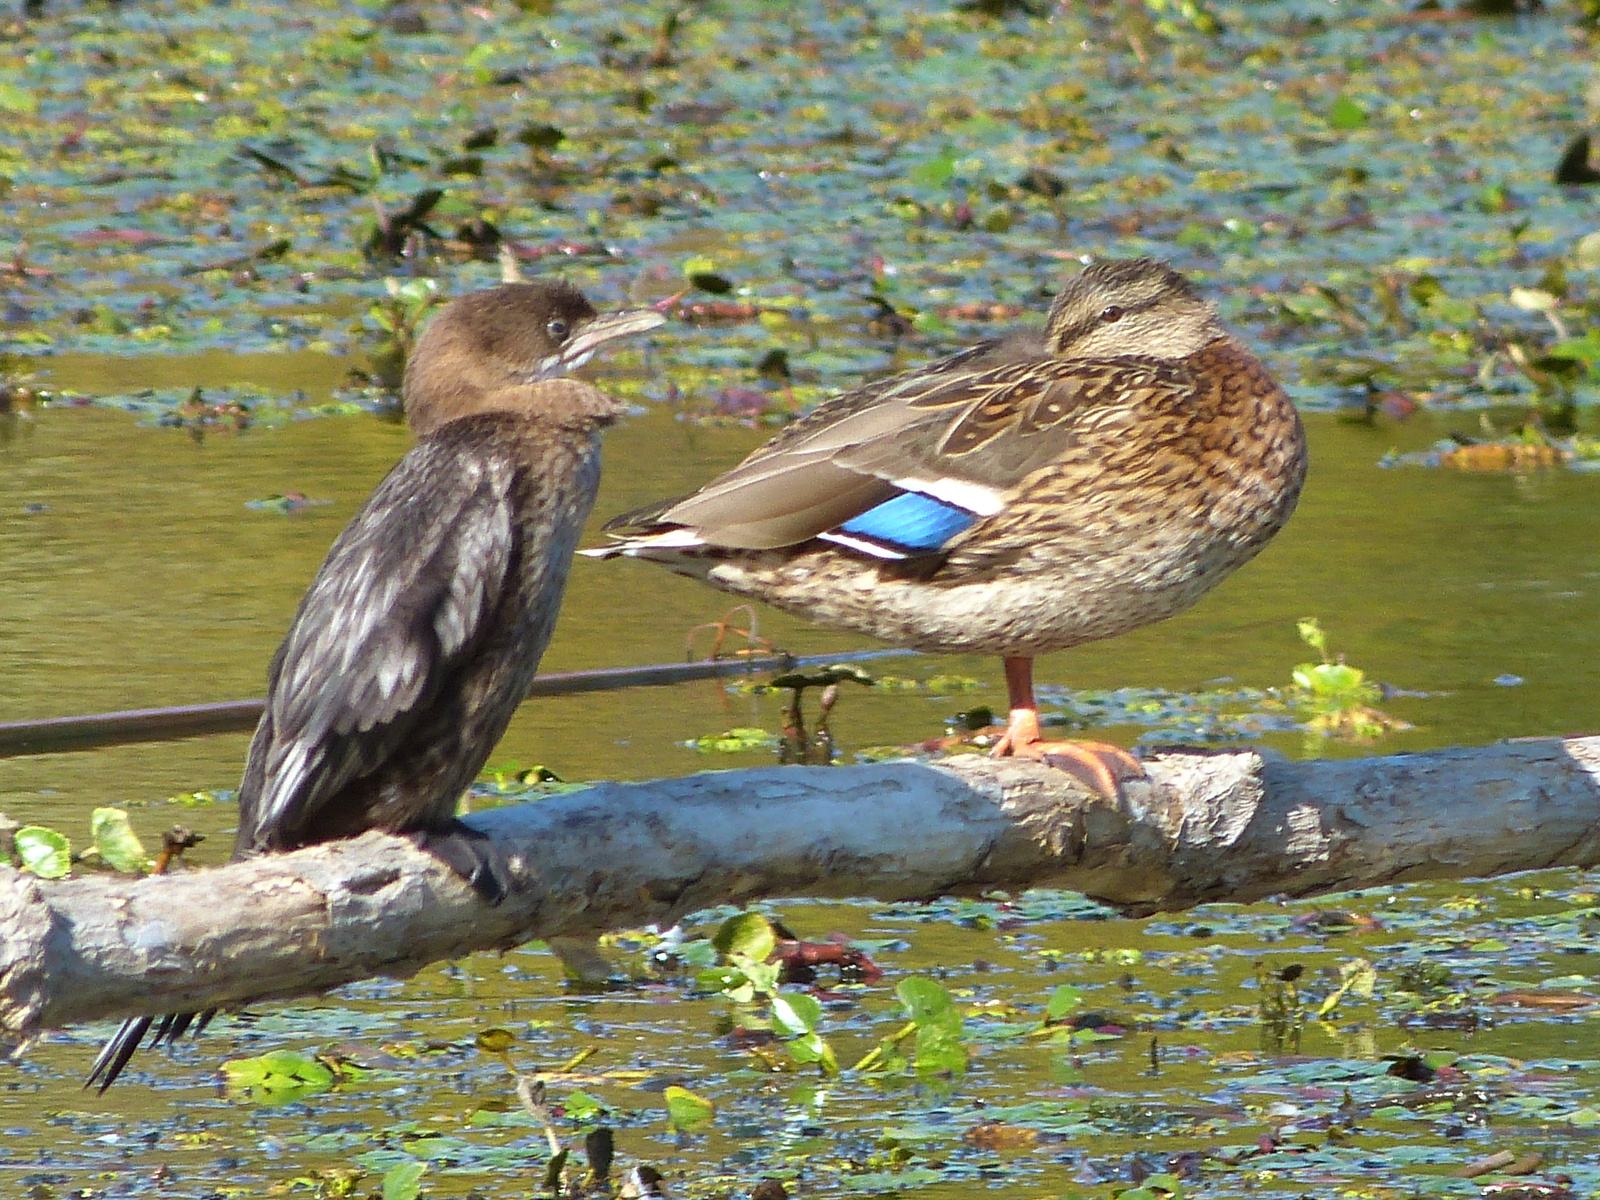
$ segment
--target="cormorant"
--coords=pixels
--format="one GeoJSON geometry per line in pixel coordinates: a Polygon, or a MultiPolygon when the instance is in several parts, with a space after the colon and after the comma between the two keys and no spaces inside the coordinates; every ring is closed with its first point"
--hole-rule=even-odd
{"type": "MultiPolygon", "coordinates": [[[[492,903],[504,896],[509,874],[455,816],[460,795],[479,773],[530,685],[555,623],[573,552],[598,488],[600,435],[628,406],[583,382],[561,378],[611,340],[659,327],[665,317],[651,309],[598,314],[578,290],[561,283],[520,283],[470,293],[447,304],[424,330],[407,365],[402,388],[407,419],[418,439],[337,539],[302,601],[270,666],[268,704],[254,734],[239,792],[240,814],[234,858],[283,851],[376,829],[409,836],[448,863],[492,903]]],[[[127,1020],[100,1053],[85,1084],[110,1087],[157,1018],[127,1020]]],[[[215,1011],[161,1015],[151,1044],[203,1030],[215,1011]]]]}

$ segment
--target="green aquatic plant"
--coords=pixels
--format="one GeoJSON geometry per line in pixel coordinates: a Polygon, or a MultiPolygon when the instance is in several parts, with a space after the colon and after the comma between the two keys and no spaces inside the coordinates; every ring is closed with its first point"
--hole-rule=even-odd
{"type": "Polygon", "coordinates": [[[22,869],[41,878],[54,879],[65,877],[71,870],[71,851],[69,839],[58,832],[45,827],[30,825],[14,830],[14,847],[22,869]]]}
{"type": "MultiPolygon", "coordinates": [[[[1330,656],[1326,635],[1314,617],[1299,622],[1299,635],[1323,657],[1321,662],[1296,665],[1290,685],[1279,687],[1219,686],[1187,691],[1132,686],[1114,689],[1068,689],[1045,685],[1038,690],[1048,725],[1075,730],[1095,730],[1127,726],[1143,728],[1136,741],[1152,745],[1234,742],[1298,730],[1311,734],[1308,749],[1314,752],[1325,738],[1360,743],[1411,726],[1376,707],[1385,690],[1339,656],[1330,656]]],[[[947,736],[913,744],[859,747],[854,751],[858,761],[885,761],[903,757],[986,751],[993,733],[994,714],[988,706],[977,705],[945,717],[947,736]]],[[[878,679],[877,686],[893,692],[923,688],[940,695],[967,690],[974,682],[958,678],[924,685],[891,677],[878,679]]]]}
{"type": "Polygon", "coordinates": [[[93,810],[90,823],[92,850],[104,864],[119,872],[142,874],[150,869],[151,861],[133,830],[126,811],[111,807],[101,807],[93,810]]]}
{"type": "Polygon", "coordinates": [[[1406,727],[1403,723],[1377,709],[1374,704],[1383,697],[1382,689],[1367,680],[1365,672],[1346,663],[1342,654],[1331,656],[1326,634],[1314,616],[1298,621],[1299,636],[1322,657],[1320,662],[1299,664],[1294,668],[1290,702],[1306,717],[1305,728],[1315,734],[1350,741],[1374,740],[1392,729],[1406,727]]]}
{"type": "Polygon", "coordinates": [[[1209,5],[1197,0],[1144,0],[1144,7],[1157,18],[1157,30],[1166,36],[1172,37],[1189,32],[1197,32],[1209,37],[1220,36],[1224,31],[1224,25],[1209,5]]]}
{"type": "Polygon", "coordinates": [[[385,296],[370,306],[366,320],[380,332],[368,354],[371,383],[393,391],[400,387],[406,366],[426,318],[434,307],[442,301],[436,280],[424,277],[401,281],[391,276],[384,279],[385,296]]]}
{"type": "Polygon", "coordinates": [[[256,1057],[224,1061],[222,1067],[230,1092],[263,1103],[276,1104],[298,1100],[332,1088],[342,1073],[318,1057],[310,1057],[288,1050],[278,1050],[256,1057]]]}
{"type": "Polygon", "coordinates": [[[760,727],[736,727],[717,734],[700,736],[685,743],[688,748],[704,753],[739,753],[757,749],[776,748],[781,744],[778,736],[760,727]]]}
{"type": "MultiPolygon", "coordinates": [[[[120,873],[143,874],[153,869],[153,864],[133,830],[126,811],[115,807],[97,807],[91,812],[89,846],[80,854],[74,856],[69,838],[56,830],[37,825],[11,827],[9,839],[14,846],[13,862],[22,869],[42,878],[55,879],[67,876],[75,862],[99,863],[120,873]]],[[[176,846],[166,854],[170,857],[181,851],[176,846]]]]}
{"type": "MultiPolygon", "coordinates": [[[[701,970],[696,977],[697,988],[724,996],[738,1007],[738,1027],[747,1031],[771,1031],[795,1066],[815,1065],[824,1076],[840,1073],[834,1050],[818,1031],[824,1013],[821,1004],[812,995],[779,991],[784,964],[773,960],[779,939],[778,931],[764,915],[751,912],[737,915],[724,922],[710,941],[720,957],[720,964],[701,970]]],[[[772,1059],[764,1053],[759,1055],[772,1066],[772,1059]]]]}
{"type": "Polygon", "coordinates": [[[851,664],[829,664],[818,668],[788,672],[761,683],[738,679],[727,687],[735,694],[765,694],[775,691],[787,691],[791,694],[783,710],[783,730],[777,735],[759,727],[740,727],[686,741],[685,746],[703,753],[737,753],[775,747],[781,764],[828,765],[836,758],[836,747],[829,725],[830,716],[838,701],[840,682],[851,682],[870,688],[878,683],[869,673],[851,664]],[[801,706],[803,694],[809,688],[821,688],[821,699],[815,727],[808,731],[801,706]]]}
{"type": "Polygon", "coordinates": [[[791,699],[784,712],[784,728],[779,747],[780,763],[829,765],[835,760],[836,748],[828,721],[838,699],[840,682],[847,681],[868,687],[874,686],[874,678],[860,668],[849,664],[832,664],[813,671],[790,672],[772,680],[770,687],[791,691],[791,699]],[[820,687],[822,691],[815,729],[808,734],[801,705],[803,693],[808,687],[820,687]]]}
{"type": "Polygon", "coordinates": [[[1370,1001],[1373,997],[1377,986],[1377,970],[1368,959],[1358,957],[1344,962],[1339,969],[1339,982],[1319,1004],[1317,1016],[1321,1019],[1326,1019],[1334,1013],[1347,996],[1370,1001]]]}
{"type": "Polygon", "coordinates": [[[384,1174],[381,1184],[381,1200],[416,1200],[420,1193],[421,1181],[428,1168],[428,1163],[419,1161],[408,1161],[396,1165],[384,1174]]]}
{"type": "Polygon", "coordinates": [[[901,1046],[912,1038],[912,1056],[909,1063],[920,1077],[940,1076],[955,1078],[964,1075],[969,1063],[969,1054],[963,1035],[962,1017],[949,990],[934,980],[922,976],[901,980],[894,991],[910,1019],[852,1066],[851,1072],[887,1073],[906,1070],[908,1063],[901,1046]]]}
{"type": "Polygon", "coordinates": [[[673,1129],[679,1132],[691,1132],[707,1125],[715,1118],[715,1105],[710,1101],[680,1086],[673,1085],[664,1089],[663,1097],[667,1105],[668,1119],[673,1129]]]}

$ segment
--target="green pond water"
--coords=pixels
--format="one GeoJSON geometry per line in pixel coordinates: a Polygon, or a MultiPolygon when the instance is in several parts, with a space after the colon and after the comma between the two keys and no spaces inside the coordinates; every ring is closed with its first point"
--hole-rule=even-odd
{"type": "MultiPolygon", "coordinates": [[[[1600,1183],[1579,1126],[1544,1132],[1596,1099],[1587,1073],[1548,1064],[1589,1058],[1594,1027],[1582,1017],[1524,1020],[1513,1010],[1476,1032],[1400,1029],[1396,1009],[1359,1003],[1287,1043],[1255,1019],[1254,962],[1306,964],[1312,994],[1350,957],[1450,967],[1457,987],[1482,992],[1584,973],[1589,919],[1559,915],[1590,902],[1576,874],[1463,890],[1453,885],[1391,889],[1343,902],[1382,920],[1385,931],[1333,938],[1289,927],[1316,904],[1209,909],[1154,921],[1081,920],[1077,903],[909,907],[775,905],[802,935],[862,937],[895,978],[934,972],[970,1006],[974,1072],[957,1088],[765,1075],[725,1036],[730,1009],[665,980],[622,995],[569,995],[552,956],[533,948],[429,969],[412,982],[366,982],[136,1063],[130,1079],[102,1099],[77,1090],[100,1029],[56,1033],[6,1072],[4,1176],[29,1186],[144,1188],[165,1167],[164,1195],[251,1194],[336,1172],[429,1160],[432,1195],[522,1195],[544,1161],[543,1135],[495,1111],[513,1099],[504,1064],[472,1047],[475,1032],[498,1025],[519,1034],[514,1062],[549,1069],[592,1044],[599,1054],[551,1091],[581,1090],[609,1107],[623,1162],[652,1162],[699,1195],[794,1171],[812,1188],[955,1195],[981,1183],[1004,1196],[1098,1187],[1220,1145],[1242,1155],[1260,1137],[1305,1123],[1300,1147],[1231,1171],[1208,1159],[1203,1177],[1224,1190],[1286,1172],[1298,1188],[1372,1169],[1411,1185],[1474,1190],[1442,1174],[1483,1149],[1557,1146],[1600,1183]],[[342,1048],[379,1074],[296,1105],[259,1107],[218,1092],[216,1063],[270,1049],[342,1048]],[[1081,1048],[1018,1037],[1057,984],[1083,987],[1086,1006],[1135,1033],[1081,1048]],[[1471,1054],[1473,1085],[1410,1110],[1387,1102],[1419,1088],[1381,1073],[1401,1047],[1471,1054]],[[668,1131],[660,1089],[676,1082],[717,1101],[720,1115],[707,1135],[681,1138],[668,1131]],[[996,1117],[1026,1130],[1031,1144],[990,1147],[969,1130],[996,1117]],[[1324,1128],[1348,1091],[1364,1108],[1349,1139],[1335,1146],[1324,1128]],[[1150,1038],[1163,1046],[1160,1074],[1148,1074],[1150,1038]],[[1473,1091],[1504,1077],[1506,1097],[1473,1091]],[[1405,1149],[1424,1130],[1430,1154],[1405,1149]]],[[[1312,477],[1296,519],[1266,552],[1189,614],[1135,635],[1042,660],[1042,684],[1192,689],[1223,676],[1256,687],[1280,684],[1304,653],[1294,619],[1317,613],[1352,660],[1397,687],[1430,694],[1385,702],[1416,727],[1361,752],[1289,731],[1264,739],[1289,754],[1374,752],[1600,728],[1593,598],[1600,476],[1573,472],[1491,476],[1375,465],[1386,450],[1423,447],[1453,425],[1446,417],[1375,429],[1311,415],[1312,477]]],[[[266,662],[329,541],[409,440],[404,428],[369,416],[308,421],[201,441],[107,410],[49,408],[18,424],[0,450],[1,720],[259,695],[266,662]],[[287,515],[245,507],[248,501],[294,489],[331,503],[287,515]]],[[[568,779],[648,777],[771,761],[766,751],[706,759],[680,743],[736,725],[778,726],[779,699],[709,683],[527,702],[494,759],[549,766],[568,779]]],[[[243,735],[0,760],[0,810],[83,837],[92,807],[123,804],[147,841],[174,819],[209,835],[196,860],[221,861],[231,841],[232,805],[176,806],[169,795],[235,785],[247,741],[243,735]]],[[[679,659],[688,627],[723,613],[719,595],[643,564],[578,562],[547,667],[560,670],[679,659]]],[[[749,451],[759,431],[694,427],[656,408],[609,434],[600,515],[688,487],[749,451]]],[[[949,697],[850,689],[833,722],[843,750],[935,737],[952,711],[1003,697],[997,662],[916,657],[877,665],[907,678],[959,672],[980,686],[949,697]]],[[[64,387],[137,386],[165,372],[327,386],[340,364],[295,358],[123,363],[69,356],[55,367],[64,387]]],[[[882,986],[842,992],[824,1027],[847,1065],[898,1025],[898,1006],[882,986]]],[[[854,649],[865,643],[763,611],[761,632],[800,652],[854,649]]],[[[643,950],[630,944],[617,961],[642,974],[643,950]]]]}
{"type": "MultiPolygon", "coordinates": [[[[373,308],[394,284],[426,275],[447,295],[497,279],[492,245],[457,235],[492,225],[529,274],[560,273],[606,308],[686,293],[668,330],[596,363],[593,378],[646,408],[609,435],[598,518],[687,490],[749,452],[778,420],[867,375],[908,366],[1043,313],[1060,279],[1086,257],[1156,255],[1192,275],[1307,411],[1313,463],[1301,511],[1260,558],[1179,619],[1038,664],[1048,708],[1083,715],[1114,690],[1116,719],[1095,735],[1128,744],[1269,726],[1253,743],[1295,756],[1385,753],[1600,729],[1600,471],[1482,474],[1378,463],[1452,435],[1500,439],[1565,415],[1592,438],[1600,389],[1600,250],[1593,188],[1553,183],[1554,165],[1593,117],[1594,34],[1580,3],[1555,0],[1499,20],[1376,0],[1094,4],[709,0],[387,5],[363,0],[152,0],[116,5],[47,0],[41,12],[0,14],[0,379],[81,399],[0,422],[0,721],[261,695],[267,661],[330,541],[409,442],[404,428],[367,414],[304,421],[383,340],[373,308]],[[1363,746],[1310,736],[1250,698],[1311,657],[1294,623],[1314,614],[1349,661],[1395,689],[1380,706],[1412,727],[1363,746]],[[154,421],[195,388],[255,405],[257,426],[197,440],[154,421]],[[385,246],[381,224],[437,191],[436,205],[385,246]],[[326,503],[285,515],[246,504],[294,491],[326,503]],[[1372,425],[1338,419],[1368,401],[1384,409],[1372,425]]],[[[1156,1172],[1160,1195],[1367,1198],[1486,1194],[1457,1169],[1488,1152],[1542,1156],[1512,1200],[1600,1196],[1600,1065],[1594,1009],[1600,874],[1565,871],[1126,920],[1059,893],[898,906],[776,902],[769,909],[803,938],[855,937],[887,973],[870,986],[823,979],[824,1035],[847,1068],[904,1024],[897,983],[936,978],[959,1003],[972,1065],[964,1078],[774,1070],[729,1031],[754,1017],[651,959],[653,934],[628,934],[608,949],[628,987],[583,995],[541,946],[444,965],[217,1024],[201,1041],[142,1057],[104,1098],[78,1087],[105,1028],[60,1030],[0,1069],[0,1197],[378,1197],[390,1168],[425,1162],[424,1198],[502,1200],[543,1193],[546,1135],[520,1120],[506,1062],[475,1042],[490,1027],[514,1033],[510,1066],[549,1071],[594,1050],[548,1086],[568,1146],[596,1122],[616,1129],[619,1167],[654,1164],[676,1197],[740,1197],[774,1174],[797,1196],[1113,1197],[1156,1172]],[[224,1088],[219,1063],[279,1050],[347,1055],[368,1074],[273,1104],[224,1088]],[[677,1084],[716,1103],[707,1127],[672,1133],[664,1090],[677,1084]],[[1038,1028],[1060,986],[1081,988],[1080,1034],[1038,1028]],[[1303,1020],[1271,1020],[1284,973],[1297,967],[1303,1020]],[[1319,1006],[1374,970],[1319,1021],[1319,1006]]],[[[644,778],[771,762],[768,751],[702,756],[682,743],[738,727],[779,728],[781,697],[706,683],[528,702],[494,758],[578,780],[644,778]]],[[[247,744],[243,735],[0,760],[0,812],[86,839],[93,808],[123,806],[148,846],[175,820],[205,833],[197,864],[227,857],[235,810],[194,792],[235,786],[247,744]]],[[[722,596],[644,564],[578,562],[546,670],[677,661],[690,628],[725,613],[722,596]]],[[[905,657],[870,667],[933,688],[844,688],[832,722],[843,755],[937,737],[957,711],[1004,704],[997,661],[905,657]]],[[[760,633],[798,653],[860,650],[861,641],[763,611],[760,633]]],[[[691,926],[688,958],[724,913],[691,926]]]]}
{"type": "MultiPolygon", "coordinates": [[[[1372,428],[1310,414],[1312,478],[1292,524],[1261,556],[1186,615],[1129,636],[1041,660],[1039,682],[1076,688],[1144,687],[1195,690],[1218,680],[1259,688],[1287,684],[1292,664],[1312,656],[1295,635],[1296,618],[1318,615],[1339,649],[1374,678],[1425,697],[1395,696],[1384,707],[1415,727],[1384,740],[1389,751],[1600,729],[1600,623],[1593,618],[1600,570],[1600,474],[1563,471],[1491,475],[1376,465],[1387,449],[1424,447],[1467,416],[1372,428]]],[[[106,411],[43,409],[0,448],[0,542],[9,584],[0,600],[0,720],[243,698],[263,694],[266,663],[331,540],[410,440],[403,427],[370,417],[317,420],[200,441],[106,411]],[[326,504],[287,514],[247,508],[248,501],[297,490],[326,504]]],[[[734,726],[779,726],[780,696],[741,696],[712,683],[530,701],[491,761],[546,765],[567,779],[642,778],[689,771],[708,764],[680,743],[734,726]]],[[[16,818],[82,828],[91,806],[234,785],[247,738],[243,735],[0,761],[0,804],[16,818]]],[[[577,561],[547,671],[682,660],[688,629],[728,611],[722,595],[647,564],[577,561]]],[[[757,430],[696,428],[654,408],[608,434],[603,488],[588,541],[599,545],[604,516],[686,489],[738,460],[762,439],[757,430]]],[[[965,676],[982,686],[946,697],[847,689],[833,722],[844,752],[941,735],[945,717],[974,704],[1005,705],[998,661],[982,658],[921,656],[874,665],[899,677],[965,676]]],[[[823,654],[875,645],[764,609],[759,632],[795,652],[823,654]]],[[[1337,743],[1278,732],[1266,741],[1291,754],[1340,752],[1337,743]]],[[[90,380],[109,363],[64,361],[60,376],[90,380]]],[[[756,752],[717,758],[716,766],[767,761],[756,752]]],[[[265,366],[245,360],[237,368],[275,385],[265,366]]],[[[312,376],[310,365],[288,361],[289,378],[312,376]]],[[[1128,742],[1140,729],[1113,728],[1128,742]]]]}

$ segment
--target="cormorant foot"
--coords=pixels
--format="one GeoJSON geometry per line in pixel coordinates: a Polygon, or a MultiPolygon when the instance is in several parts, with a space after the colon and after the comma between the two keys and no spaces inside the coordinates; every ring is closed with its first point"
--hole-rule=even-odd
{"type": "Polygon", "coordinates": [[[452,869],[490,905],[498,905],[515,887],[516,872],[511,858],[498,848],[489,836],[459,820],[444,828],[418,831],[411,836],[419,848],[435,856],[452,869]]]}

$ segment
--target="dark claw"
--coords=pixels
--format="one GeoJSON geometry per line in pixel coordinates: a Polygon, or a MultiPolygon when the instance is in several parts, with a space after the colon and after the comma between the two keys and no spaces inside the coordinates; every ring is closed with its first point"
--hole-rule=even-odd
{"type": "Polygon", "coordinates": [[[489,836],[457,820],[444,829],[419,831],[412,835],[419,848],[439,858],[466,882],[491,906],[499,904],[515,887],[516,874],[506,856],[496,847],[489,836]]]}

